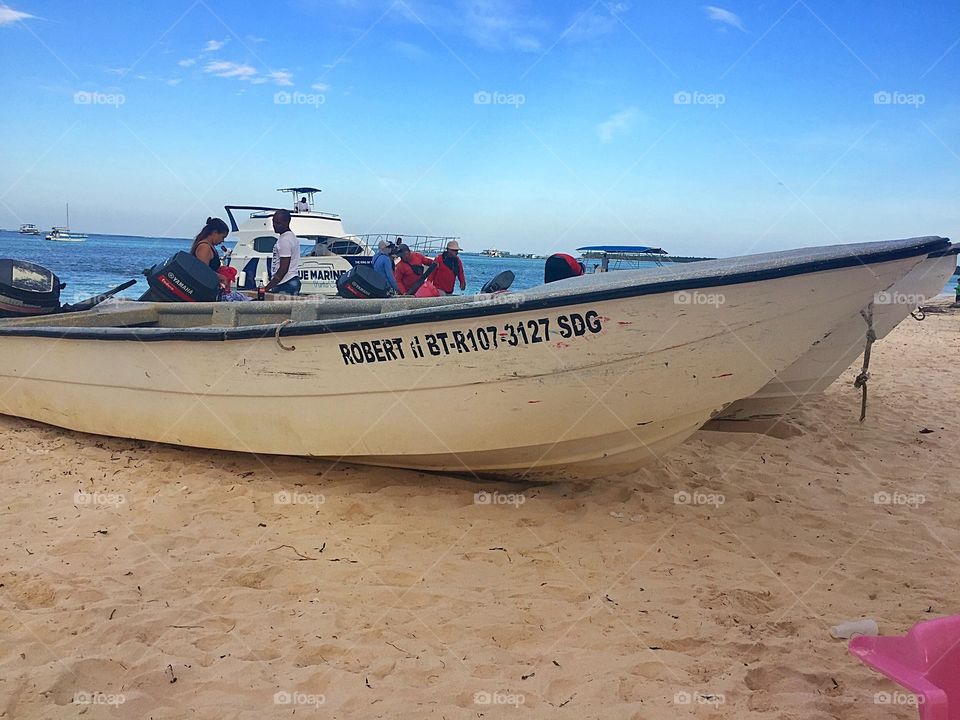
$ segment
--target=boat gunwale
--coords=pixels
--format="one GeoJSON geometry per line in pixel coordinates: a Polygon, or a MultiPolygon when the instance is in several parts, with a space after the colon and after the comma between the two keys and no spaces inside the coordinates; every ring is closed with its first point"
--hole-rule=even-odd
{"type": "MultiPolygon", "coordinates": [[[[533,296],[522,292],[512,296],[492,297],[491,301],[471,301],[431,308],[397,310],[370,316],[267,324],[225,328],[207,327],[176,328],[60,327],[55,325],[23,327],[0,327],[0,337],[38,337],[60,339],[156,342],[169,341],[219,341],[260,339],[346,333],[462,319],[493,316],[579,305],[712,287],[722,287],[810,274],[860,265],[864,266],[959,250],[951,247],[949,239],[937,235],[865,244],[870,245],[896,244],[895,248],[870,250],[737,272],[708,274],[674,280],[644,282],[643,271],[631,271],[640,274],[639,282],[595,290],[586,285],[567,292],[533,296]]],[[[844,247],[857,246],[833,246],[839,254],[844,247]]],[[[800,248],[794,253],[821,248],[800,248]]]]}

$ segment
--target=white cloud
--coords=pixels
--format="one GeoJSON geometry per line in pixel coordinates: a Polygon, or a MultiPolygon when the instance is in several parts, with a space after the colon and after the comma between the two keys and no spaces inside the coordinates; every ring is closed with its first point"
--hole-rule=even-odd
{"type": "Polygon", "coordinates": [[[249,41],[256,44],[260,43],[265,42],[265,38],[253,35],[249,35],[245,37],[249,41]]]}
{"type": "Polygon", "coordinates": [[[571,41],[589,41],[612,33],[617,28],[617,22],[614,17],[590,12],[577,17],[564,33],[564,40],[571,41]]]}
{"type": "Polygon", "coordinates": [[[606,120],[600,123],[597,127],[597,133],[599,140],[603,143],[610,143],[615,137],[627,134],[634,124],[642,115],[637,107],[631,107],[616,113],[606,120]]]}
{"type": "Polygon", "coordinates": [[[179,61],[178,64],[181,67],[188,67],[194,65],[196,62],[196,60],[192,58],[187,58],[179,61]]]}
{"type": "Polygon", "coordinates": [[[0,4],[0,26],[37,17],[28,13],[16,10],[8,6],[0,4]]]}
{"type": "Polygon", "coordinates": [[[289,86],[293,85],[292,79],[293,77],[291,73],[285,70],[281,70],[268,73],[267,77],[277,85],[284,86],[289,86]]]}
{"type": "Polygon", "coordinates": [[[172,86],[176,85],[182,82],[182,78],[172,78],[168,80],[167,80],[166,84],[172,86]]]}
{"type": "Polygon", "coordinates": [[[390,43],[390,47],[398,54],[410,60],[419,60],[428,57],[428,53],[419,46],[408,42],[396,40],[390,43]]]}
{"type": "Polygon", "coordinates": [[[739,16],[725,9],[714,6],[703,6],[708,18],[719,23],[747,32],[739,16]]]}
{"type": "Polygon", "coordinates": [[[206,73],[212,74],[218,77],[223,77],[227,78],[236,77],[242,80],[248,80],[257,75],[257,71],[253,66],[226,61],[211,61],[202,69],[206,73]]]}
{"type": "Polygon", "coordinates": [[[216,51],[222,48],[226,43],[226,41],[214,40],[208,40],[207,42],[201,50],[202,53],[212,52],[216,51]]]}
{"type": "Polygon", "coordinates": [[[393,5],[394,11],[406,20],[417,25],[424,25],[437,31],[446,31],[462,35],[480,47],[491,50],[518,50],[524,52],[535,52],[543,49],[539,36],[548,30],[548,24],[539,16],[523,14],[512,0],[457,0],[445,3],[434,0],[407,0],[393,5]]]}
{"type": "Polygon", "coordinates": [[[564,32],[564,40],[575,42],[580,41],[590,41],[611,34],[621,26],[618,16],[630,9],[629,3],[624,2],[605,4],[606,13],[589,11],[577,16],[564,32]]]}
{"type": "Polygon", "coordinates": [[[319,92],[325,92],[329,91],[331,86],[329,84],[322,82],[318,82],[311,85],[312,89],[319,92]]]}

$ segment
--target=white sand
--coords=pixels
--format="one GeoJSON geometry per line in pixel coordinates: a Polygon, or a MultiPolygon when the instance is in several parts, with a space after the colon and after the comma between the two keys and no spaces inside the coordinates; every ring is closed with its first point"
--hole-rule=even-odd
{"type": "Polygon", "coordinates": [[[915,707],[875,705],[874,694],[895,687],[856,661],[827,630],[840,620],[871,615],[886,634],[904,633],[914,622],[957,612],[960,501],[955,492],[960,431],[960,315],[906,322],[875,348],[868,420],[858,425],[859,395],[851,389],[852,369],[820,399],[794,414],[783,438],[744,433],[701,432],[658,467],[594,484],[511,485],[293,459],[210,452],[85,436],[0,416],[0,718],[192,717],[573,718],[915,718],[915,707]],[[919,507],[873,502],[877,492],[924,495],[919,507]],[[719,505],[676,504],[676,492],[724,496],[719,505]],[[474,504],[474,493],[484,489],[519,504],[474,504]],[[274,495],[285,490],[296,503],[277,504],[274,495]],[[275,704],[275,693],[290,693],[292,704],[275,704]]]}

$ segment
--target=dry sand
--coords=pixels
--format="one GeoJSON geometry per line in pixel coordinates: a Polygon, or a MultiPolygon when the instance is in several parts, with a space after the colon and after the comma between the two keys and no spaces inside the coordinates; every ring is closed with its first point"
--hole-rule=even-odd
{"type": "Polygon", "coordinates": [[[209,452],[81,435],[0,416],[0,718],[265,718],[269,717],[398,718],[914,718],[915,707],[874,704],[875,694],[895,687],[854,660],[827,630],[838,621],[865,615],[876,618],[885,634],[903,633],[915,622],[957,612],[959,543],[956,453],[960,436],[960,315],[907,321],[875,348],[868,420],[858,425],[859,400],[849,371],[823,397],[791,415],[790,437],[702,431],[657,467],[594,484],[512,485],[294,459],[209,452]],[[918,506],[874,503],[878,491],[920,501],[918,506]],[[676,503],[678,491],[692,495],[721,504],[676,503]],[[487,504],[474,503],[480,490],[499,493],[487,504]]]}

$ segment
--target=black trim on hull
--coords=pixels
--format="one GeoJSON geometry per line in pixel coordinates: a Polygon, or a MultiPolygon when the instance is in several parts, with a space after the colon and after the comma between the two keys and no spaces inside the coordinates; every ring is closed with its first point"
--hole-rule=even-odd
{"type": "MultiPolygon", "coordinates": [[[[711,287],[721,287],[894,261],[939,253],[949,254],[953,249],[946,238],[926,237],[907,240],[876,243],[877,247],[894,247],[831,257],[821,260],[787,263],[751,271],[697,275],[685,279],[644,282],[643,277],[648,271],[621,271],[608,275],[626,278],[635,272],[639,277],[638,283],[593,290],[579,288],[583,277],[556,283],[541,296],[518,293],[518,301],[511,303],[506,295],[499,304],[473,303],[331,321],[309,321],[282,326],[275,324],[233,328],[196,328],[174,329],[150,328],[122,328],[0,327],[0,337],[40,337],[61,339],[157,342],[162,341],[222,341],[304,336],[398,327],[432,322],[491,316],[615,300],[711,287]],[[574,282],[575,289],[568,293],[556,292],[551,288],[574,282]]],[[[697,263],[684,270],[694,273],[705,264],[697,263]]],[[[750,256],[738,258],[746,263],[750,256]]]]}

